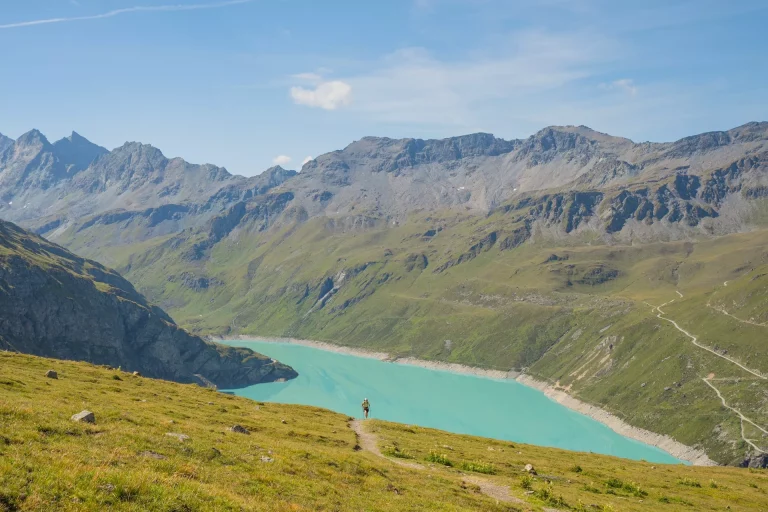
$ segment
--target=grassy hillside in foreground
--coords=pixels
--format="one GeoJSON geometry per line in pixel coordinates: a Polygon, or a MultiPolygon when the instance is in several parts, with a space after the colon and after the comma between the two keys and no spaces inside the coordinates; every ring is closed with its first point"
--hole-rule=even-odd
{"type": "Polygon", "coordinates": [[[86,364],[0,352],[0,510],[162,510],[166,511],[237,510],[299,511],[304,510],[481,510],[485,511],[546,510],[640,511],[645,510],[765,510],[768,506],[768,472],[760,470],[655,465],[610,457],[451,434],[424,428],[370,420],[363,425],[390,461],[358,447],[365,443],[356,437],[348,417],[317,408],[259,403],[197,387],[138,377],[86,364]],[[75,423],[69,417],[85,408],[95,413],[96,424],[75,423]],[[500,502],[484,493],[489,486],[509,493],[516,503],[500,502]],[[235,423],[248,428],[249,435],[229,431],[235,423]],[[531,463],[539,474],[531,477],[522,468],[531,463]],[[50,367],[58,371],[58,380],[44,377],[50,367]],[[398,460],[417,464],[421,469],[397,465],[398,460]],[[188,435],[184,442],[166,433],[188,435]]]}
{"type": "Polygon", "coordinates": [[[765,347],[768,275],[768,230],[681,241],[607,245],[596,230],[585,229],[566,237],[533,225],[530,241],[515,247],[515,234],[525,227],[516,211],[499,210],[485,218],[448,212],[415,215],[401,225],[344,231],[326,219],[276,225],[265,231],[260,224],[241,226],[216,243],[200,259],[190,257],[189,248],[201,243],[200,234],[184,234],[133,246],[99,247],[96,240],[73,238],[66,243],[119,267],[152,300],[169,310],[188,329],[203,334],[282,336],[311,339],[409,356],[503,370],[520,370],[565,389],[580,399],[600,406],[633,425],[674,437],[679,442],[705,450],[718,463],[740,464],[768,448],[768,437],[727,408],[710,385],[716,386],[728,404],[768,431],[768,382],[712,352],[696,346],[670,320],[697,336],[701,344],[763,375],[768,375],[768,351],[765,347]],[[653,307],[667,303],[665,321],[653,307]]]}

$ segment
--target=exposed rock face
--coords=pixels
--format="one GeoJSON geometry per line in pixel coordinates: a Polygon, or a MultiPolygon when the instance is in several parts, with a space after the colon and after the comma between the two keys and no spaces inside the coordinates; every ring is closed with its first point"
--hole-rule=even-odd
{"type": "Polygon", "coordinates": [[[203,258],[210,246],[239,226],[260,219],[259,229],[267,229],[281,219],[301,222],[314,216],[328,216],[328,227],[334,231],[362,230],[401,221],[414,211],[452,208],[481,213],[500,208],[530,208],[523,231],[500,233],[501,248],[514,248],[530,236],[536,222],[569,235],[587,224],[610,235],[652,225],[657,234],[674,225],[675,229],[708,233],[724,214],[732,221],[720,231],[739,229],[741,220],[733,218],[732,196],[749,201],[768,197],[768,123],[751,123],[725,132],[704,133],[669,143],[636,143],[579,126],[550,126],[526,139],[509,141],[481,133],[439,140],[365,138],[306,163],[300,174],[277,166],[251,178],[230,175],[225,169],[210,165],[192,165],[178,158],[168,159],[155,147],[132,142],[108,152],[76,134],[52,144],[36,129],[13,141],[0,135],[0,215],[56,240],[68,229],[72,238],[87,238],[90,231],[109,228],[98,235],[105,244],[128,244],[193,229],[208,232],[208,240],[195,248],[189,257],[203,258]]]}
{"type": "Polygon", "coordinates": [[[759,453],[751,456],[747,458],[741,463],[741,467],[756,468],[764,469],[768,467],[768,454],[763,453],[759,453]]]}
{"type": "Polygon", "coordinates": [[[167,234],[168,230],[177,231],[186,227],[203,225],[213,215],[237,201],[247,200],[281,184],[296,173],[275,167],[260,175],[249,178],[229,174],[225,169],[208,164],[198,165],[190,164],[179,158],[168,159],[158,149],[148,145],[132,142],[110,151],[91,143],[76,133],[52,144],[36,129],[13,141],[0,135],[0,214],[4,219],[19,222],[42,233],[82,221],[89,227],[105,224],[136,224],[149,236],[167,234]]]}
{"type": "Polygon", "coordinates": [[[0,154],[1,154],[5,151],[10,148],[14,145],[14,140],[2,134],[0,134],[0,154]]]}
{"type": "Polygon", "coordinates": [[[138,371],[145,376],[185,382],[211,382],[221,387],[240,387],[262,382],[293,378],[297,375],[291,368],[249,350],[225,347],[206,342],[177,327],[170,317],[158,308],[153,306],[117,273],[94,262],[80,258],[59,247],[6,222],[0,222],[0,348],[49,357],[79,360],[120,367],[129,372],[138,371]]]}
{"type": "Polygon", "coordinates": [[[459,264],[464,263],[473,259],[482,252],[486,252],[491,249],[497,240],[498,233],[493,231],[471,246],[467,251],[456,258],[448,261],[434,270],[434,273],[439,273],[459,264]]]}

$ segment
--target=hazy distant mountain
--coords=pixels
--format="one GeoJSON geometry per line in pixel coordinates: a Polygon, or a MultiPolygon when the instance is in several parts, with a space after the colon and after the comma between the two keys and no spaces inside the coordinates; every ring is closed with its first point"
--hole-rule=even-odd
{"type": "MultiPolygon", "coordinates": [[[[298,201],[313,215],[348,214],[352,212],[399,217],[412,210],[458,207],[485,212],[509,199],[544,190],[600,190],[662,180],[675,176],[697,176],[697,194],[708,185],[700,179],[705,173],[726,167],[749,155],[761,160],[768,149],[768,123],[751,123],[729,131],[698,135],[672,143],[634,143],[627,139],[609,136],[584,127],[548,127],[525,140],[505,141],[484,133],[441,140],[393,139],[368,137],[351,144],[344,149],[323,155],[305,165],[300,176],[284,187],[296,192],[298,201]],[[315,190],[321,190],[326,200],[317,202],[315,190]]],[[[765,177],[752,176],[748,171],[741,186],[753,189],[764,185],[765,177]]]]}
{"type": "Polygon", "coordinates": [[[142,219],[150,218],[149,224],[154,233],[163,233],[202,223],[225,206],[281,183],[296,172],[277,169],[253,178],[231,175],[225,169],[208,164],[198,165],[190,164],[179,158],[169,159],[153,146],[136,143],[127,143],[111,152],[93,144],[76,133],[51,145],[39,131],[34,130],[13,141],[0,156],[0,216],[45,233],[68,226],[88,216],[111,212],[108,217],[131,218],[135,215],[142,219]]]}
{"type": "Polygon", "coordinates": [[[52,145],[36,129],[19,138],[0,155],[0,215],[47,234],[79,224],[92,215],[106,216],[108,222],[153,218],[130,241],[200,226],[240,201],[250,202],[273,189],[294,195],[285,205],[308,217],[325,216],[342,219],[342,223],[400,222],[411,212],[449,208],[485,213],[516,197],[528,202],[544,191],[560,195],[576,191],[593,193],[579,204],[579,223],[608,207],[613,213],[605,226],[608,232],[620,232],[631,218],[649,225],[663,221],[695,228],[703,218],[714,219],[725,213],[733,224],[743,208],[741,201],[766,196],[765,160],[768,153],[768,123],[751,123],[728,131],[707,133],[668,143],[637,143],[582,127],[549,127],[524,140],[505,141],[484,133],[439,140],[401,139],[366,137],[338,151],[324,154],[306,164],[300,174],[277,167],[251,178],[235,176],[216,166],[190,164],[179,158],[167,159],[156,147],[132,142],[108,152],[75,134],[52,145]]]}

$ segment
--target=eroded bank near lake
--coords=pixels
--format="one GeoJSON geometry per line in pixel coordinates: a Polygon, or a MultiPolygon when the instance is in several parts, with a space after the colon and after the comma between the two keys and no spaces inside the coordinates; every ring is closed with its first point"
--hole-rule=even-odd
{"type": "Polygon", "coordinates": [[[492,379],[391,363],[369,358],[331,352],[295,344],[239,340],[225,342],[232,345],[248,347],[291,366],[299,372],[299,377],[287,382],[261,384],[233,391],[238,395],[261,401],[318,406],[356,417],[361,417],[360,403],[367,397],[371,403],[371,417],[440,429],[452,432],[587,452],[592,452],[662,463],[680,463],[678,459],[660,449],[622,436],[601,423],[556,403],[540,392],[512,380],[492,379]]]}

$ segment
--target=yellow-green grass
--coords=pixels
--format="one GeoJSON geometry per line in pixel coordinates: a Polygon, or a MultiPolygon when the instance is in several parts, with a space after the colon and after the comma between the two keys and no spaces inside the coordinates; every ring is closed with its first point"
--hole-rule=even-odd
{"type": "Polygon", "coordinates": [[[0,352],[0,510],[153,510],[176,511],[211,510],[499,510],[543,510],[555,504],[565,510],[645,510],[725,510],[764,510],[768,505],[768,473],[755,470],[654,465],[608,457],[451,434],[418,427],[371,421],[364,423],[386,454],[396,451],[427,467],[423,471],[405,467],[361,449],[346,416],[312,407],[260,403],[194,386],[149,379],[88,364],[0,352]],[[523,500],[522,504],[500,503],[482,493],[472,477],[509,488],[510,494],[523,500]],[[70,416],[85,409],[95,412],[95,425],[71,422],[70,416]],[[538,473],[524,490],[523,465],[533,463],[538,473]],[[450,460],[452,467],[425,461],[432,453],[450,460]],[[249,429],[249,436],[228,430],[235,423],[249,429]],[[44,377],[48,368],[58,371],[58,380],[44,377]],[[166,433],[186,434],[190,438],[182,442],[166,433]],[[609,478],[621,479],[621,486],[609,487],[609,478]]]}
{"type": "Polygon", "coordinates": [[[317,408],[258,403],[199,387],[143,378],[83,363],[61,361],[0,352],[0,510],[250,510],[508,510],[485,496],[460,487],[460,480],[449,474],[421,475],[355,449],[356,437],[348,425],[348,417],[317,408]],[[85,409],[95,412],[95,425],[71,422],[70,416],[85,409]],[[236,423],[250,430],[249,436],[227,430],[236,423]],[[56,368],[58,380],[44,377],[47,368],[56,368]],[[189,435],[189,440],[181,441],[165,433],[189,435]]]}
{"type": "Polygon", "coordinates": [[[632,461],[601,455],[544,448],[511,442],[448,433],[411,425],[404,425],[373,420],[367,424],[369,431],[377,435],[381,447],[394,447],[428,466],[431,460],[442,459],[430,465],[459,476],[471,474],[470,465],[493,468],[493,475],[481,474],[482,478],[510,488],[511,495],[543,506],[552,506],[561,497],[560,509],[633,511],[652,510],[727,510],[765,510],[768,506],[768,472],[763,470],[654,464],[642,461],[632,461]],[[533,464],[536,475],[530,475],[524,469],[527,464],[533,464]]]}

